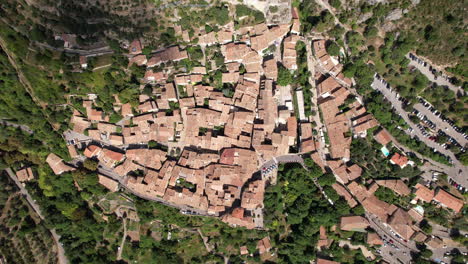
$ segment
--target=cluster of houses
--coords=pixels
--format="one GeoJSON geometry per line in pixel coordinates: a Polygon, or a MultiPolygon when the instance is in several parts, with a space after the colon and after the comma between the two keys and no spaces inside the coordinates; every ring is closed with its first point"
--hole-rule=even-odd
{"type": "MultiPolygon", "coordinates": [[[[279,62],[288,70],[297,70],[295,45],[300,38],[297,10],[292,9],[292,23],[280,25],[262,24],[235,29],[233,23],[229,23],[216,32],[196,32],[192,37],[178,25],[175,29],[176,33],[184,42],[193,42],[196,38],[202,48],[218,44],[225,61],[221,82],[235,87],[231,97],[203,81],[208,74],[207,67],[201,66],[176,72],[163,66],[168,62],[172,63],[191,58],[182,46],[171,46],[144,56],[142,42],[136,39],[128,46],[129,66],[135,64],[147,68],[141,83],[152,88],[151,95],[140,94],[138,105],[120,102],[116,95],[114,107],[124,118],[117,124],[109,123],[110,117],[96,107],[92,98],[83,101],[84,111],[75,110],[70,121],[73,133],[80,135],[74,143],[83,142],[82,153],[85,157],[99,161],[100,167],[109,173],[99,175],[99,182],[111,191],[118,191],[120,184],[135,194],[150,199],[158,199],[181,209],[219,217],[226,223],[251,229],[263,227],[261,212],[266,181],[258,171],[260,165],[275,157],[288,154],[291,147],[297,147],[300,153],[310,153],[313,160],[325,171],[326,165],[338,179],[332,187],[345,199],[351,208],[360,204],[405,239],[420,237],[422,233],[415,224],[422,220],[421,211],[414,208],[408,211],[378,199],[374,193],[381,186],[392,189],[397,195],[407,196],[412,192],[402,180],[384,180],[368,181],[365,186],[357,182],[363,171],[358,165],[350,163],[350,145],[353,137],[366,137],[368,130],[379,125],[373,116],[369,114],[359,100],[350,100],[352,81],[341,73],[342,65],[326,53],[325,40],[313,41],[313,50],[318,64],[327,74],[316,71],[318,105],[326,130],[327,144],[329,153],[324,161],[319,153],[320,143],[313,134],[312,123],[298,121],[295,115],[291,88],[276,85],[279,62]],[[280,56],[265,56],[271,46],[282,47],[280,56]]],[[[439,189],[436,194],[423,185],[416,185],[415,201],[435,202],[459,212],[464,202],[439,189]]],[[[370,225],[364,217],[350,216],[342,219],[341,230],[363,231],[370,225]]],[[[53,153],[46,160],[56,175],[74,169],[53,153]]],[[[395,153],[389,161],[403,168],[411,163],[406,156],[395,153]]],[[[392,140],[387,131],[381,129],[373,137],[384,146],[392,140]]],[[[331,243],[323,226],[320,230],[319,247],[328,247],[331,243]]],[[[266,238],[260,241],[257,247],[261,254],[271,249],[270,240],[266,238]]],[[[377,245],[382,242],[376,234],[368,233],[368,240],[377,245]]],[[[68,147],[72,158],[80,156],[73,143],[68,147]]],[[[241,254],[248,254],[247,247],[240,247],[241,254]]],[[[21,177],[28,179],[27,172],[21,172],[21,177]]],[[[318,263],[333,263],[319,258],[318,263]]]]}
{"type": "MultiPolygon", "coordinates": [[[[380,200],[374,194],[380,186],[388,188],[400,196],[409,196],[412,192],[401,179],[371,180],[367,181],[365,186],[358,183],[363,170],[358,165],[350,163],[350,146],[352,137],[366,137],[369,129],[377,127],[379,124],[371,114],[367,113],[365,107],[357,100],[347,100],[350,94],[348,88],[352,82],[340,72],[343,66],[327,54],[325,47],[325,40],[319,40],[312,43],[318,67],[329,74],[325,76],[318,72],[315,77],[317,81],[318,106],[322,114],[328,137],[329,154],[323,163],[312,151],[312,158],[324,169],[325,165],[333,172],[337,180],[332,186],[339,195],[343,197],[351,208],[361,204],[367,212],[375,216],[385,225],[389,227],[404,240],[412,239],[419,242],[427,241],[427,236],[419,229],[418,224],[423,218],[424,211],[421,206],[416,206],[408,211],[380,200]]],[[[419,184],[415,187],[413,204],[420,200],[426,202],[433,202],[459,213],[464,202],[439,188],[436,195],[425,186],[419,184]]],[[[341,230],[365,232],[370,225],[366,218],[359,216],[350,216],[341,218],[341,230]]],[[[392,140],[391,135],[384,128],[376,131],[373,136],[376,141],[383,145],[382,152],[386,157],[390,154],[386,147],[392,140]]],[[[402,168],[415,164],[404,155],[395,152],[388,161],[402,168]]],[[[320,238],[317,245],[318,248],[329,247],[332,241],[327,238],[325,228],[320,228],[320,238]]],[[[367,242],[371,245],[382,245],[382,241],[376,233],[368,233],[367,242]]],[[[337,263],[331,261],[318,259],[316,263],[337,263]]]]}
{"type": "MultiPolygon", "coordinates": [[[[132,192],[142,197],[160,199],[166,203],[188,211],[217,216],[231,225],[252,228],[262,227],[261,215],[265,185],[265,180],[257,173],[260,165],[276,156],[288,154],[291,147],[297,145],[298,123],[294,113],[293,101],[290,88],[276,85],[279,62],[292,71],[297,68],[295,46],[299,38],[299,21],[295,10],[290,24],[268,26],[263,24],[235,29],[232,23],[225,26],[218,32],[201,33],[197,36],[199,45],[206,47],[212,45],[221,45],[220,50],[224,58],[226,72],[222,72],[222,82],[234,86],[232,98],[202,81],[208,68],[200,66],[184,72],[174,72],[163,67],[166,62],[175,62],[189,58],[187,51],[177,45],[159,50],[148,56],[142,54],[143,46],[139,39],[129,44],[129,65],[146,66],[147,70],[141,83],[152,87],[152,96],[140,94],[138,106],[121,103],[117,96],[113,107],[118,110],[123,118],[117,125],[109,122],[110,117],[96,106],[92,98],[83,101],[84,111],[75,110],[70,121],[73,133],[79,135],[73,143],[81,143],[82,154],[88,158],[98,160],[101,168],[112,174],[99,175],[99,182],[113,192],[119,189],[119,183],[132,192]],[[271,56],[264,58],[265,52],[272,44],[279,48],[282,42],[284,46],[283,54],[278,58],[271,56]],[[158,147],[149,147],[153,142],[157,142],[158,147]]],[[[313,147],[311,124],[301,125],[302,145],[309,149],[313,147]]],[[[48,163],[57,174],[67,171],[65,163],[54,160],[48,163]]],[[[175,28],[182,38],[189,42],[188,35],[181,28],[175,28]]],[[[68,145],[72,157],[80,156],[74,145],[68,145]]],[[[268,242],[264,241],[260,249],[269,250],[268,242]]]]}

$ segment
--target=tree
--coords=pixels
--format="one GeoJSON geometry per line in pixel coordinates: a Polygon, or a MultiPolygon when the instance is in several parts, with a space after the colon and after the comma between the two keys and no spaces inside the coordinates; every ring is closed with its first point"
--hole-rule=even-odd
{"type": "Polygon", "coordinates": [[[340,48],[336,43],[337,42],[331,41],[330,41],[326,47],[326,49],[329,54],[329,55],[334,56],[339,56],[340,48]]]}
{"type": "Polygon", "coordinates": [[[365,210],[362,205],[359,205],[353,208],[352,209],[352,213],[355,215],[363,215],[365,214],[365,210]]]}
{"type": "Polygon", "coordinates": [[[318,183],[323,186],[330,186],[336,182],[336,180],[333,174],[327,173],[325,174],[324,174],[318,178],[318,183]]]}
{"type": "Polygon", "coordinates": [[[338,9],[341,7],[341,1],[339,0],[329,0],[329,3],[333,8],[338,9]]]}
{"type": "Polygon", "coordinates": [[[286,86],[292,83],[293,77],[290,71],[282,65],[280,65],[278,70],[278,74],[277,81],[278,85],[282,86],[286,86]]]}
{"type": "Polygon", "coordinates": [[[429,235],[432,234],[432,227],[426,219],[425,219],[420,222],[419,226],[425,233],[429,235]]]}
{"type": "Polygon", "coordinates": [[[83,166],[87,169],[91,171],[96,171],[98,166],[98,161],[91,159],[87,158],[89,159],[87,159],[83,162],[83,166]]]}
{"type": "Polygon", "coordinates": [[[366,28],[364,32],[364,36],[368,38],[372,38],[377,36],[378,34],[378,29],[374,26],[370,26],[366,27],[366,28]]]}
{"type": "Polygon", "coordinates": [[[433,252],[427,248],[424,249],[420,251],[421,257],[428,259],[430,259],[430,258],[433,254],[433,252]]]}

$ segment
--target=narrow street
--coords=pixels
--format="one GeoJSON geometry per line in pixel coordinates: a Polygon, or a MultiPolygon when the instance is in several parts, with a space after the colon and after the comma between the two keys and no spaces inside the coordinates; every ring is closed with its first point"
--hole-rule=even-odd
{"type": "Polygon", "coordinates": [[[313,106],[312,110],[316,110],[316,115],[314,115],[312,121],[316,123],[315,129],[316,129],[318,133],[317,137],[321,140],[319,140],[320,144],[317,148],[317,152],[318,152],[323,164],[326,165],[326,155],[330,152],[326,147],[326,143],[324,138],[322,135],[327,131],[320,117],[318,105],[318,95],[316,87],[316,82],[314,76],[315,76],[316,62],[313,55],[312,48],[312,41],[304,38],[303,40],[306,44],[307,58],[308,69],[310,73],[309,82],[312,87],[312,97],[310,98],[313,106]]]}

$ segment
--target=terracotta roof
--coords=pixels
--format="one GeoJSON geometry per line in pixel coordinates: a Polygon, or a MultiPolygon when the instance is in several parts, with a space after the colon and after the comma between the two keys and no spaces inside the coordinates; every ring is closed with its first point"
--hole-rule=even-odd
{"type": "Polygon", "coordinates": [[[70,144],[71,145],[67,145],[67,148],[69,152],[71,158],[75,158],[79,156],[74,145],[70,144]]]}
{"type": "Polygon", "coordinates": [[[426,241],[426,244],[430,247],[434,249],[441,248],[443,247],[443,243],[442,239],[441,239],[438,237],[432,237],[428,240],[430,241],[426,241]]]}
{"type": "Polygon", "coordinates": [[[266,237],[258,241],[257,248],[258,250],[259,248],[259,254],[264,254],[265,252],[269,252],[271,248],[271,245],[269,237],[266,237]]]}
{"type": "Polygon", "coordinates": [[[332,187],[340,196],[344,197],[348,204],[351,208],[355,207],[357,204],[356,200],[353,198],[351,194],[347,191],[345,187],[344,187],[338,183],[334,183],[332,186],[332,187]]]}
{"type": "Polygon", "coordinates": [[[142,51],[142,46],[140,40],[136,39],[130,43],[129,49],[129,53],[132,55],[140,54],[142,51]]]}
{"type": "Polygon", "coordinates": [[[118,190],[118,185],[120,184],[116,181],[107,177],[102,175],[98,175],[99,181],[100,185],[101,184],[112,192],[114,192],[118,190]]]}
{"type": "Polygon", "coordinates": [[[123,117],[128,116],[133,115],[132,109],[132,105],[131,107],[130,103],[125,103],[127,104],[123,104],[121,108],[121,113],[123,117]]]}
{"type": "Polygon", "coordinates": [[[463,200],[459,199],[455,197],[451,194],[439,188],[436,194],[433,199],[438,202],[447,207],[453,210],[458,213],[462,209],[464,204],[463,200]]]}
{"type": "Polygon", "coordinates": [[[120,161],[124,158],[124,154],[110,150],[111,149],[104,149],[103,152],[104,155],[109,158],[116,162],[120,161]]]}
{"type": "Polygon", "coordinates": [[[397,165],[403,168],[408,162],[408,158],[405,156],[398,154],[400,153],[396,153],[392,156],[391,161],[392,163],[397,165]]]}
{"type": "Polygon", "coordinates": [[[412,223],[412,219],[408,212],[407,212],[400,208],[398,208],[390,217],[388,222],[392,229],[405,239],[409,240],[414,233],[415,232],[411,227],[412,223]]]}
{"type": "Polygon", "coordinates": [[[53,153],[50,153],[47,158],[46,161],[56,175],[58,175],[64,172],[71,171],[75,170],[76,169],[64,163],[62,159],[53,153]]]}
{"type": "Polygon", "coordinates": [[[350,216],[346,217],[342,217],[340,226],[341,230],[352,231],[359,231],[364,232],[365,229],[369,226],[369,222],[364,217],[360,216],[350,216]]]}
{"type": "Polygon", "coordinates": [[[371,195],[362,202],[362,204],[366,211],[367,211],[375,215],[383,221],[386,222],[389,215],[396,209],[389,204],[385,202],[378,199],[375,195],[371,195]]]}
{"type": "Polygon", "coordinates": [[[129,61],[128,67],[132,66],[133,64],[134,63],[138,65],[139,66],[145,65],[148,61],[146,57],[146,55],[140,54],[141,55],[137,55],[131,58],[129,61]]]}
{"type": "Polygon", "coordinates": [[[178,46],[173,46],[165,49],[156,53],[148,60],[147,65],[149,67],[153,67],[162,63],[169,61],[177,61],[188,58],[188,55],[186,51],[181,51],[178,46]]]}
{"type": "Polygon", "coordinates": [[[412,241],[413,240],[417,242],[424,242],[427,238],[427,237],[424,233],[420,232],[418,232],[412,237],[412,241]]]}
{"type": "Polygon", "coordinates": [[[34,179],[34,175],[32,171],[31,167],[29,167],[17,171],[16,174],[17,177],[20,182],[29,181],[33,179],[34,179]]]}
{"type": "Polygon", "coordinates": [[[273,59],[266,60],[263,65],[264,67],[264,71],[265,77],[276,81],[277,79],[278,71],[277,64],[276,60],[272,58],[273,59]]]}
{"type": "Polygon", "coordinates": [[[318,91],[319,95],[322,95],[326,93],[330,93],[334,90],[342,86],[331,76],[329,77],[320,83],[318,85],[318,91]]]}
{"type": "Polygon", "coordinates": [[[370,245],[383,245],[383,241],[382,240],[377,233],[368,233],[367,238],[367,243],[370,245]]]}
{"type": "Polygon", "coordinates": [[[83,56],[80,56],[79,59],[80,64],[83,65],[87,63],[87,57],[83,56]]]}
{"type": "Polygon", "coordinates": [[[411,192],[409,188],[407,186],[402,180],[394,179],[392,180],[376,180],[376,183],[380,185],[381,186],[388,188],[392,190],[396,193],[402,196],[406,196],[410,194],[411,192]]]}
{"type": "Polygon", "coordinates": [[[240,254],[243,255],[247,255],[249,252],[247,246],[241,246],[240,249],[240,254]]]}
{"type": "Polygon", "coordinates": [[[387,145],[390,141],[391,143],[391,136],[386,129],[382,129],[374,135],[375,140],[379,143],[383,145],[387,145]]]}
{"type": "Polygon", "coordinates": [[[423,185],[418,183],[415,187],[416,189],[416,193],[415,191],[416,198],[428,203],[430,203],[434,197],[434,190],[432,190],[428,188],[423,185]]]}
{"type": "Polygon", "coordinates": [[[84,155],[89,158],[91,158],[98,155],[102,149],[102,148],[99,147],[95,145],[90,145],[88,146],[87,146],[84,152],[84,155]]]}
{"type": "Polygon", "coordinates": [[[325,227],[321,225],[319,229],[319,234],[320,232],[319,238],[322,239],[327,239],[326,230],[326,228],[325,227]]]}
{"type": "Polygon", "coordinates": [[[423,220],[423,215],[418,212],[418,211],[413,208],[409,210],[408,213],[412,218],[415,221],[419,223],[419,222],[423,220]]]}
{"type": "Polygon", "coordinates": [[[329,260],[318,258],[317,259],[316,264],[341,264],[338,262],[329,260]]]}

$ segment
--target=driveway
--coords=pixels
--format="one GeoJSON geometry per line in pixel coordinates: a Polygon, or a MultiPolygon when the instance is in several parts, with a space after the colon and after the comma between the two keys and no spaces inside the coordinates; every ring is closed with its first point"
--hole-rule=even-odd
{"type": "Polygon", "coordinates": [[[456,158],[454,154],[450,151],[445,149],[437,143],[428,139],[428,138],[423,135],[419,129],[409,118],[408,113],[403,109],[402,102],[397,99],[397,95],[396,91],[392,89],[388,89],[379,79],[375,78],[371,86],[372,88],[381,92],[388,101],[392,104],[392,108],[398,113],[413,130],[410,134],[407,130],[404,131],[412,137],[416,137],[415,136],[429,147],[436,150],[441,153],[451,158],[453,162],[453,166],[448,166],[434,161],[430,159],[425,157],[425,159],[437,166],[443,168],[443,172],[447,174],[451,178],[464,187],[468,187],[468,177],[465,176],[468,175],[468,167],[461,164],[456,158]]]}

